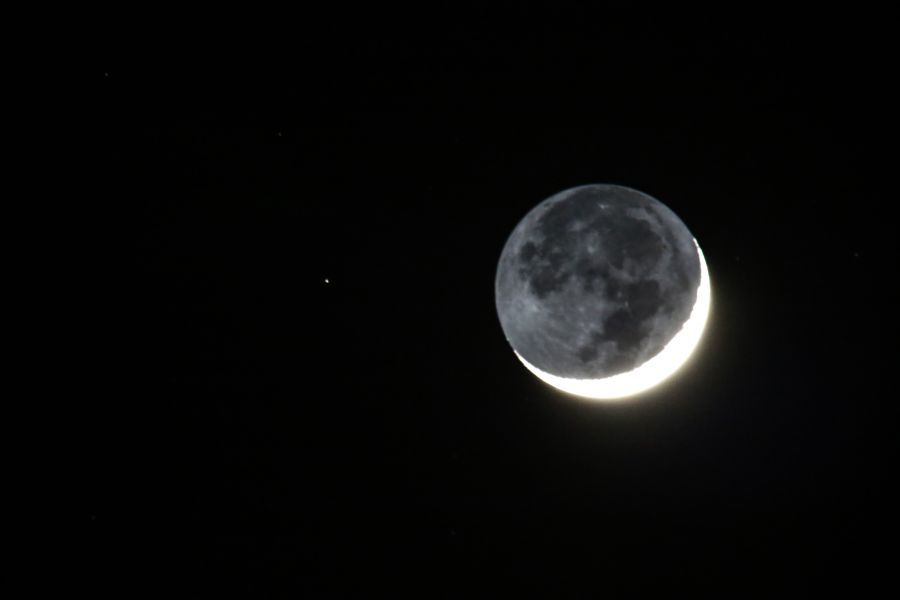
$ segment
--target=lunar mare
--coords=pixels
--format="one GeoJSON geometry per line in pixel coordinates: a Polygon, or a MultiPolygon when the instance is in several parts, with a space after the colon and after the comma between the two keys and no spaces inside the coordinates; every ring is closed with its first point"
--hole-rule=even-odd
{"type": "Polygon", "coordinates": [[[699,342],[707,317],[711,293],[705,260],[695,239],[681,220],[668,207],[644,193],[623,186],[596,184],[567,189],[546,199],[530,211],[513,230],[502,251],[495,281],[496,306],[502,329],[514,352],[531,372],[549,384],[582,397],[618,398],[648,389],[669,376],[683,364],[699,342]]]}
{"type": "Polygon", "coordinates": [[[526,368],[543,381],[556,388],[574,395],[597,400],[608,400],[624,398],[649,390],[674,374],[690,357],[698,345],[707,322],[711,303],[711,290],[707,267],[701,250],[697,244],[701,270],[701,282],[698,289],[697,300],[688,319],[680,330],[659,353],[631,371],[597,379],[575,379],[555,376],[541,370],[527,362],[521,355],[514,351],[516,355],[526,368]]]}

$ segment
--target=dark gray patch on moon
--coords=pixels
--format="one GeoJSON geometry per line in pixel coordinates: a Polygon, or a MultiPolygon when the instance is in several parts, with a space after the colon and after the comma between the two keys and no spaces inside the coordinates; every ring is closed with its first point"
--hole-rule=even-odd
{"type": "Polygon", "coordinates": [[[510,344],[526,361],[541,370],[562,377],[585,379],[602,378],[632,370],[659,352],[683,326],[695,303],[700,280],[700,259],[690,231],[672,211],[654,198],[627,187],[611,185],[587,185],[560,192],[533,208],[515,228],[502,251],[495,282],[496,303],[501,325],[510,344]]]}

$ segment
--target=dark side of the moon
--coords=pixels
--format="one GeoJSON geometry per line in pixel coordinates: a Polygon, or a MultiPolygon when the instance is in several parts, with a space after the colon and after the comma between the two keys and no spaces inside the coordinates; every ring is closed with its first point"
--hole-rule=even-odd
{"type": "Polygon", "coordinates": [[[700,258],[690,231],[668,207],[642,192],[617,185],[588,185],[566,190],[543,201],[524,217],[510,236],[501,254],[495,281],[496,306],[503,331],[515,351],[531,365],[556,376],[577,379],[598,379],[633,370],[660,352],[686,322],[694,306],[701,277],[700,258]]]}

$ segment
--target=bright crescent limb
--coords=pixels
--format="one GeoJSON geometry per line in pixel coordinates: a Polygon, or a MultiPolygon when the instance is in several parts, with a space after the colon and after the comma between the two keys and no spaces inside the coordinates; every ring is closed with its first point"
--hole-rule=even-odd
{"type": "Polygon", "coordinates": [[[575,379],[559,377],[542,371],[530,364],[516,351],[516,355],[529,371],[548,384],[565,392],[581,397],[599,400],[618,399],[634,395],[652,388],[675,373],[688,359],[697,347],[707,322],[711,301],[711,290],[708,272],[704,257],[697,242],[693,239],[700,259],[701,277],[696,300],[690,315],[680,330],[659,353],[631,371],[600,379],[575,379]]]}

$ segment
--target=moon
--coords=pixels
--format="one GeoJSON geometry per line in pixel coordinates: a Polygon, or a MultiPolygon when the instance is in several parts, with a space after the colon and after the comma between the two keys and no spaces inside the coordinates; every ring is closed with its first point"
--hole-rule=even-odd
{"type": "Polygon", "coordinates": [[[495,281],[495,301],[501,327],[516,356],[530,372],[551,386],[579,397],[600,400],[618,399],[640,394],[667,379],[687,361],[700,342],[711,306],[710,280],[703,253],[688,229],[675,213],[653,197],[629,187],[605,184],[591,184],[568,189],[549,197],[525,215],[508,238],[500,256],[495,281]]]}

